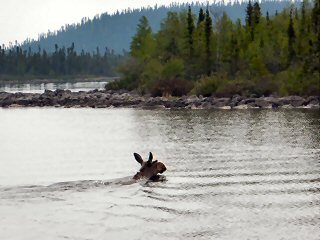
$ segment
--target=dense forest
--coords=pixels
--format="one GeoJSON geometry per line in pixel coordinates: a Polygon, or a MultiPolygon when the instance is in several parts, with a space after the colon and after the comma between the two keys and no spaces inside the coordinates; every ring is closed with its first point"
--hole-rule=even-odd
{"type": "Polygon", "coordinates": [[[113,89],[125,88],[130,90],[135,89],[143,94],[147,93],[157,96],[178,96],[190,93],[207,96],[214,94],[215,96],[248,95],[254,94],[259,96],[272,94],[283,95],[315,95],[320,94],[319,70],[320,34],[320,0],[304,0],[297,9],[293,4],[272,16],[269,12],[264,10],[258,2],[248,2],[243,13],[245,21],[242,23],[240,19],[233,22],[225,12],[217,14],[214,8],[208,7],[200,10],[195,14],[190,6],[188,11],[176,12],[168,12],[166,17],[161,23],[159,32],[153,32],[146,17],[141,17],[130,46],[130,57],[120,70],[123,75],[120,81],[111,82],[107,87],[113,89]]]}
{"type": "Polygon", "coordinates": [[[32,52],[30,48],[27,51],[18,46],[8,50],[0,47],[0,77],[3,79],[14,77],[33,78],[38,77],[53,78],[65,76],[107,76],[111,77],[116,75],[116,68],[123,60],[124,56],[117,55],[112,51],[105,49],[104,53],[100,53],[100,49],[97,47],[95,52],[89,53],[82,50],[80,54],[76,53],[74,43],[72,43],[70,47],[66,48],[65,47],[59,48],[57,44],[55,44],[55,50],[52,54],[48,54],[46,50],[43,50],[39,47],[37,52],[32,52]]]}
{"type": "MultiPolygon", "coordinates": [[[[103,49],[107,47],[122,55],[123,50],[128,51],[130,46],[130,42],[135,33],[136,26],[142,16],[146,16],[153,31],[157,32],[160,28],[160,23],[166,16],[168,12],[181,12],[188,8],[188,4],[172,4],[169,6],[155,6],[152,8],[146,8],[131,10],[130,9],[112,14],[105,13],[97,16],[92,19],[83,18],[81,22],[76,24],[70,24],[63,26],[60,30],[41,34],[37,40],[28,39],[19,46],[24,50],[28,50],[30,46],[32,51],[38,52],[38,46],[50,53],[55,52],[55,44],[62,46],[70,46],[74,41],[75,45],[75,49],[79,54],[83,49],[86,53],[96,51],[96,47],[103,49]]],[[[244,14],[247,3],[236,1],[232,3],[217,2],[210,5],[210,9],[214,10],[215,14],[219,15],[223,12],[227,13],[231,20],[235,21],[239,18],[244,23],[244,14]]],[[[265,15],[267,10],[271,16],[277,12],[281,11],[292,3],[296,6],[300,5],[300,0],[291,1],[287,0],[280,1],[276,0],[262,0],[260,5],[265,15]]],[[[193,12],[199,12],[200,8],[205,6],[199,3],[195,3],[190,5],[193,12]]]]}

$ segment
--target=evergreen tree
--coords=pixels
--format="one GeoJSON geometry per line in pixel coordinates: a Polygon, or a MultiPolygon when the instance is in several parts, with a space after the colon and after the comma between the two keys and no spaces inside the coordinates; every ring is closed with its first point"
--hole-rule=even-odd
{"type": "Polygon", "coordinates": [[[246,25],[249,27],[251,27],[253,22],[253,7],[251,3],[251,0],[249,0],[246,10],[246,25]]]}
{"type": "Polygon", "coordinates": [[[207,70],[207,74],[210,75],[211,71],[211,52],[212,34],[213,30],[212,23],[212,19],[210,15],[208,7],[207,7],[206,11],[205,20],[205,34],[206,52],[206,56],[207,70]]]}
{"type": "Polygon", "coordinates": [[[205,16],[204,12],[202,8],[200,8],[198,18],[197,26],[199,26],[203,21],[204,23],[205,17],[205,16]]]}
{"type": "Polygon", "coordinates": [[[290,11],[289,20],[289,24],[287,32],[288,36],[288,63],[290,64],[293,60],[295,56],[294,43],[295,43],[296,35],[294,29],[292,15],[292,8],[290,11]]]}
{"type": "Polygon", "coordinates": [[[148,60],[146,59],[150,58],[150,53],[152,52],[151,48],[153,47],[153,39],[151,27],[150,28],[148,20],[144,15],[139,21],[139,23],[137,27],[137,32],[133,39],[131,43],[130,50],[130,52],[132,56],[142,60],[143,61],[148,60]]]}
{"type": "Polygon", "coordinates": [[[195,27],[194,25],[194,21],[191,8],[190,5],[188,9],[187,24],[187,36],[188,42],[189,58],[192,59],[193,57],[194,52],[193,39],[193,35],[195,27]]]}
{"type": "Polygon", "coordinates": [[[253,7],[250,0],[249,0],[246,10],[246,23],[247,31],[249,32],[251,41],[255,40],[254,39],[254,29],[253,25],[254,19],[253,11],[253,7]]]}
{"type": "Polygon", "coordinates": [[[259,24],[261,16],[261,10],[260,6],[258,2],[255,2],[253,6],[253,17],[255,26],[257,24],[259,24]]]}
{"type": "Polygon", "coordinates": [[[270,24],[270,20],[269,13],[267,10],[266,15],[266,19],[268,26],[270,24]]]}
{"type": "Polygon", "coordinates": [[[313,32],[315,36],[316,47],[315,48],[319,55],[320,49],[320,0],[314,0],[314,6],[312,10],[312,24],[313,32]]]}

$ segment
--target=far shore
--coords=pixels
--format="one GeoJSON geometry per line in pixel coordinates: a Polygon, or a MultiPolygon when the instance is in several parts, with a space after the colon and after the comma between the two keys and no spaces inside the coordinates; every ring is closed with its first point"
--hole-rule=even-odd
{"type": "Polygon", "coordinates": [[[47,90],[42,93],[14,93],[0,92],[0,107],[6,108],[13,107],[53,107],[76,108],[101,108],[124,107],[133,108],[164,109],[291,109],[295,108],[312,109],[320,109],[320,96],[310,96],[306,97],[296,96],[278,97],[274,96],[262,97],[253,96],[247,97],[236,95],[229,97],[208,97],[198,96],[166,97],[160,97],[142,96],[134,92],[122,91],[99,90],[72,92],[69,90],[58,90],[53,91],[47,90]]]}

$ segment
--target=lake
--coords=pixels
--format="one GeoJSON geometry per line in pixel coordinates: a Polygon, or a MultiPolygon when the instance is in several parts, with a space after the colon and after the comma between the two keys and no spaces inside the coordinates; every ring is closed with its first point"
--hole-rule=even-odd
{"type": "Polygon", "coordinates": [[[319,239],[320,179],[320,115],[318,110],[169,110],[110,109],[13,108],[0,110],[0,239],[136,239],[274,239],[319,239]],[[145,159],[150,151],[168,167],[165,175],[168,181],[151,183],[139,182],[129,185],[114,184],[118,178],[133,176],[140,167],[133,157],[133,152],[139,152],[145,159]]]}
{"type": "MultiPolygon", "coordinates": [[[[107,81],[91,81],[89,82],[75,82],[53,83],[33,83],[35,84],[29,83],[24,83],[26,84],[20,83],[21,84],[15,83],[0,83],[0,92],[2,91],[12,93],[20,92],[27,93],[42,93],[46,90],[50,90],[53,91],[57,89],[61,89],[73,91],[88,91],[96,89],[100,90],[105,89],[105,85],[107,84],[107,81]]],[[[112,80],[111,77],[110,80],[112,80]]]]}

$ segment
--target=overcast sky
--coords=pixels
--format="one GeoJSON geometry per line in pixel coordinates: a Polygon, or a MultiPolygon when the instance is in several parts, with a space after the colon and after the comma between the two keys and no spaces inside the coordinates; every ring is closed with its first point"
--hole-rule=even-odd
{"type": "MultiPolygon", "coordinates": [[[[158,1],[152,0],[0,0],[0,7],[1,11],[0,16],[0,44],[7,44],[10,42],[14,43],[16,39],[19,43],[27,38],[37,38],[38,34],[59,29],[63,25],[79,22],[84,17],[91,17],[104,12],[114,13],[118,8],[120,10],[128,8],[138,8],[142,6],[153,6],[157,3],[159,5],[165,4],[166,5],[170,4],[173,0],[162,0],[158,1]]],[[[189,0],[174,0],[174,2],[185,2],[189,0]]],[[[201,2],[208,2],[206,1],[198,0],[201,2]]]]}

